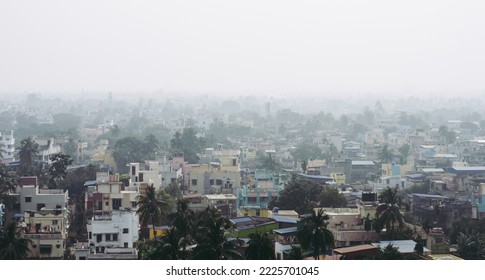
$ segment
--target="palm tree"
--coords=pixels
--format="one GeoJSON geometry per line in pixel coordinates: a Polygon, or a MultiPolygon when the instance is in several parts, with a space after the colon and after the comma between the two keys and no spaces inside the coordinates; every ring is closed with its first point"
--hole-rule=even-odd
{"type": "Polygon", "coordinates": [[[16,222],[12,222],[6,227],[0,230],[0,260],[18,260],[25,259],[30,251],[29,247],[31,240],[24,238],[24,236],[21,229],[18,227],[16,222]]]}
{"type": "Polygon", "coordinates": [[[485,254],[485,249],[479,233],[473,232],[465,234],[460,232],[457,239],[457,244],[458,246],[457,253],[461,258],[469,260],[479,260],[484,258],[485,254]]]}
{"type": "Polygon", "coordinates": [[[286,259],[289,260],[303,260],[304,258],[303,251],[302,253],[302,248],[298,246],[290,245],[292,249],[290,251],[286,259]]]}
{"type": "Polygon", "coordinates": [[[137,245],[139,252],[139,259],[148,260],[178,260],[181,258],[179,256],[180,252],[179,239],[176,232],[176,228],[170,228],[161,238],[153,240],[147,240],[139,241],[137,245]]]}
{"type": "Polygon", "coordinates": [[[392,161],[393,157],[393,151],[389,149],[388,145],[386,143],[381,150],[380,150],[378,154],[378,158],[380,159],[382,163],[389,163],[392,161]]]}
{"type": "Polygon", "coordinates": [[[16,173],[8,169],[4,164],[0,162],[0,204],[3,204],[5,207],[5,212],[9,212],[13,207],[14,201],[13,196],[9,193],[15,192],[16,188],[15,186],[17,178],[16,173]]]}
{"type": "Polygon", "coordinates": [[[376,216],[379,220],[381,225],[385,225],[386,231],[391,232],[391,239],[394,240],[395,227],[396,223],[400,228],[404,226],[403,216],[400,211],[400,199],[397,192],[397,188],[392,189],[388,187],[380,196],[380,203],[376,210],[376,216]]]}
{"type": "Polygon", "coordinates": [[[39,145],[34,141],[32,137],[29,137],[22,140],[21,139],[19,152],[18,154],[20,162],[20,174],[23,175],[31,175],[32,170],[32,166],[34,165],[35,158],[37,154],[39,151],[39,145]]]}
{"type": "Polygon", "coordinates": [[[141,194],[136,197],[137,202],[136,202],[138,209],[136,212],[139,215],[141,224],[143,228],[146,228],[150,220],[152,224],[154,237],[156,236],[155,224],[165,215],[162,209],[167,203],[161,200],[160,200],[153,185],[148,186],[144,195],[141,194]]]}
{"type": "Polygon", "coordinates": [[[177,211],[169,215],[171,221],[172,227],[176,229],[176,233],[181,242],[183,254],[185,257],[186,253],[186,247],[192,243],[191,240],[192,239],[191,235],[193,230],[195,219],[195,214],[193,210],[189,209],[187,199],[178,199],[177,202],[177,211]]]}
{"type": "Polygon", "coordinates": [[[3,156],[3,154],[7,152],[6,151],[4,148],[5,144],[1,142],[0,143],[0,159],[1,159],[5,158],[3,156]]]}
{"type": "Polygon", "coordinates": [[[242,259],[242,256],[236,250],[236,241],[229,241],[225,234],[226,230],[230,228],[231,225],[227,218],[222,217],[218,214],[210,209],[207,209],[199,216],[201,219],[198,224],[196,239],[197,243],[197,247],[195,248],[193,253],[194,259],[205,260],[217,260],[238,259],[242,259]]]}
{"type": "Polygon", "coordinates": [[[275,256],[274,245],[271,239],[269,238],[267,233],[261,234],[257,232],[249,235],[250,238],[248,247],[245,250],[244,255],[245,259],[250,260],[274,260],[275,256]]]}
{"type": "Polygon", "coordinates": [[[313,251],[313,256],[315,260],[319,259],[321,253],[325,253],[329,249],[334,247],[334,237],[331,231],[327,229],[328,222],[329,216],[325,214],[322,209],[319,209],[318,212],[312,211],[311,215],[304,217],[301,221],[301,229],[297,232],[298,239],[303,249],[307,250],[311,248],[313,251]]]}

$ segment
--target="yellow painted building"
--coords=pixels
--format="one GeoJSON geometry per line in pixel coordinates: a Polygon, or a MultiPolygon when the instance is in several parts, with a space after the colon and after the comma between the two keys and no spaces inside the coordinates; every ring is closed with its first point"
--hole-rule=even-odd
{"type": "Polygon", "coordinates": [[[24,222],[22,225],[25,231],[25,237],[31,241],[30,247],[29,258],[40,259],[63,259],[64,253],[66,248],[67,230],[68,226],[67,221],[67,214],[66,209],[60,209],[34,211],[25,212],[24,217],[24,222]]]}

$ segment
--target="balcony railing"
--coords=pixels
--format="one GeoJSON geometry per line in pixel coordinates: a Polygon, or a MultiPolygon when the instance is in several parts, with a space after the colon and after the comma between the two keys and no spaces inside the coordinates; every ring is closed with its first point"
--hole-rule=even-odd
{"type": "Polygon", "coordinates": [[[25,237],[28,239],[33,240],[37,239],[44,240],[49,240],[64,239],[63,236],[63,234],[59,233],[45,233],[39,234],[35,233],[37,234],[25,234],[25,237]]]}

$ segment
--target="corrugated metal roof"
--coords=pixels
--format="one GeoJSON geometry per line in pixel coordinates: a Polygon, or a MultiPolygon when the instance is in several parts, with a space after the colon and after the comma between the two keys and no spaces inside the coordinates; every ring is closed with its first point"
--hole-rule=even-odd
{"type": "Polygon", "coordinates": [[[275,229],[274,228],[273,232],[280,235],[293,235],[297,233],[298,231],[297,227],[289,227],[291,228],[275,229]]]}
{"type": "Polygon", "coordinates": [[[426,173],[442,173],[445,171],[441,168],[423,168],[422,171],[426,173]]]}
{"type": "Polygon", "coordinates": [[[86,181],[84,185],[85,186],[95,186],[97,181],[95,180],[91,180],[93,181],[86,181]]]}
{"type": "Polygon", "coordinates": [[[300,220],[299,218],[284,216],[277,215],[273,215],[273,217],[272,217],[276,222],[285,223],[295,223],[295,224],[300,220]]]}
{"type": "Polygon", "coordinates": [[[373,161],[352,161],[352,165],[375,165],[373,161]]]}

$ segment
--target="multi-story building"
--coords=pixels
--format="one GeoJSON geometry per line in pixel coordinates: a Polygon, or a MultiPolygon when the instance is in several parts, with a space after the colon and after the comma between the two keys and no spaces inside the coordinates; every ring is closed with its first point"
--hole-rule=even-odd
{"type": "Polygon", "coordinates": [[[6,163],[6,164],[11,162],[15,160],[15,139],[13,135],[13,131],[11,131],[10,134],[2,134],[0,131],[0,158],[1,162],[6,163]]]}
{"type": "Polygon", "coordinates": [[[69,225],[67,205],[68,203],[68,192],[63,190],[55,189],[40,189],[37,183],[37,177],[21,177],[20,183],[15,192],[10,194],[14,197],[16,202],[13,209],[17,218],[23,219],[22,226],[26,234],[26,238],[31,239],[29,258],[54,259],[63,259],[66,246],[67,234],[69,225]]]}
{"type": "Polygon", "coordinates": [[[88,223],[87,228],[89,242],[87,259],[132,259],[136,258],[136,252],[134,244],[138,239],[139,231],[139,218],[136,212],[136,198],[144,189],[149,183],[139,183],[136,190],[125,190],[123,185],[119,180],[118,174],[112,175],[108,173],[98,172],[96,178],[96,185],[88,187],[85,198],[88,223]]]}
{"type": "Polygon", "coordinates": [[[116,210],[106,213],[95,214],[88,223],[87,228],[90,252],[90,254],[105,254],[107,249],[122,248],[129,248],[133,249],[135,243],[138,239],[138,234],[139,230],[138,227],[139,221],[138,216],[134,211],[122,209],[124,210],[116,210]]]}
{"type": "Polygon", "coordinates": [[[136,197],[139,192],[132,190],[124,190],[123,185],[119,180],[119,174],[112,175],[102,172],[98,172],[96,175],[96,184],[88,187],[85,196],[85,207],[87,214],[87,218],[89,219],[94,215],[100,215],[109,214],[112,210],[129,209],[136,210],[136,197]]]}
{"type": "Polygon", "coordinates": [[[45,207],[40,210],[34,211],[26,211],[24,214],[24,222],[23,224],[26,238],[31,240],[29,258],[50,259],[63,259],[66,247],[67,234],[69,226],[68,219],[68,210],[64,207],[60,207],[53,209],[46,209],[45,207]]]}
{"type": "Polygon", "coordinates": [[[22,214],[31,211],[39,211],[43,209],[51,209],[66,208],[68,201],[68,192],[60,189],[40,189],[37,182],[37,177],[22,177],[20,180],[20,184],[17,188],[16,192],[11,194],[12,196],[16,197],[17,202],[14,206],[14,211],[18,214],[22,214]]]}
{"type": "Polygon", "coordinates": [[[218,164],[210,164],[206,165],[192,165],[190,175],[188,190],[190,192],[194,192],[202,194],[235,194],[237,188],[239,188],[241,183],[241,178],[239,170],[235,171],[222,170],[218,164]]]}
{"type": "Polygon", "coordinates": [[[54,138],[38,137],[36,137],[32,140],[39,145],[39,151],[38,156],[40,160],[45,161],[49,161],[50,156],[54,154],[59,153],[62,151],[62,147],[60,145],[56,144],[54,138]]]}

